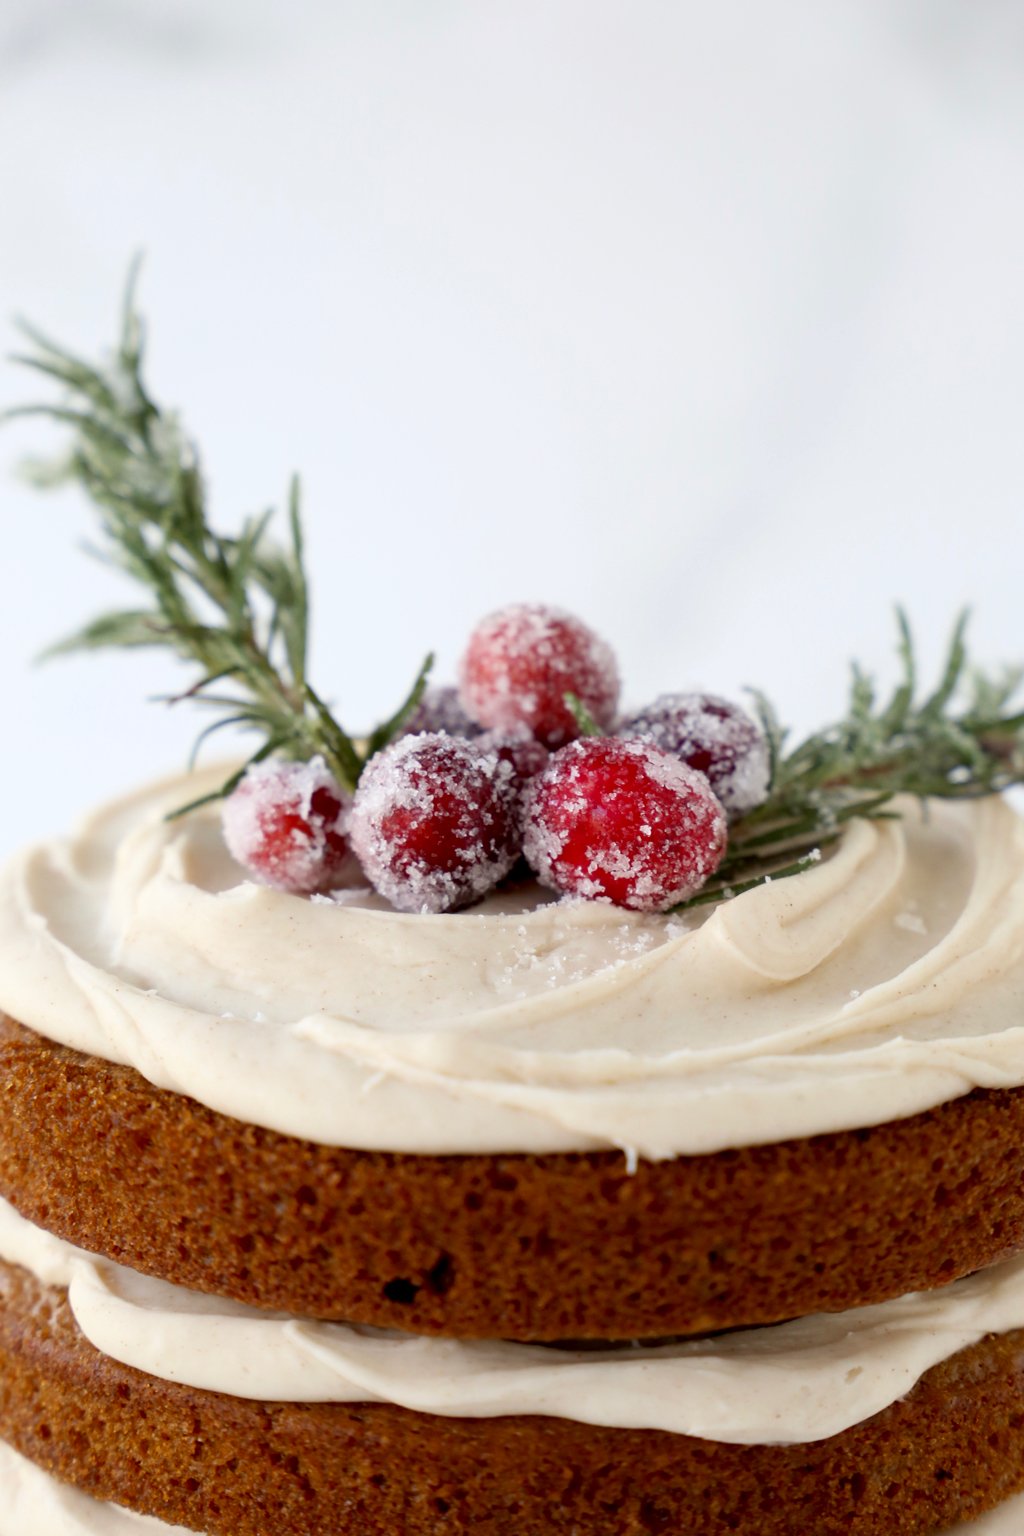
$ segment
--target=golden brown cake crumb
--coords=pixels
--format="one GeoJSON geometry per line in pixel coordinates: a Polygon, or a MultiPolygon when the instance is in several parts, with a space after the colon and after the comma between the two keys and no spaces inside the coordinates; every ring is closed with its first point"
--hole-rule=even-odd
{"type": "Polygon", "coordinates": [[[620,1153],[437,1157],[329,1149],[235,1121],[178,1095],[155,1088],[133,1070],[68,1050],[6,1020],[0,1024],[0,1192],[28,1218],[80,1246],[188,1287],[310,1317],[356,1321],[429,1334],[533,1340],[657,1337],[768,1323],[821,1310],[841,1310],[948,1283],[1024,1248],[1024,1089],[975,1092],[900,1123],[640,1166],[631,1177],[620,1153]]]}
{"type": "Polygon", "coordinates": [[[256,1403],[163,1382],[100,1356],[80,1333],[62,1292],[42,1286],[23,1270],[0,1264],[0,1436],[42,1467],[93,1495],[214,1536],[517,1536],[718,1536],[731,1531],[779,1536],[929,1536],[1002,1500],[1024,1486],[1024,1332],[989,1337],[929,1371],[906,1398],[867,1421],[826,1441],[798,1446],[727,1446],[662,1432],[595,1428],[553,1418],[517,1417],[476,1420],[432,1417],[386,1405],[304,1405],[256,1403]]]}

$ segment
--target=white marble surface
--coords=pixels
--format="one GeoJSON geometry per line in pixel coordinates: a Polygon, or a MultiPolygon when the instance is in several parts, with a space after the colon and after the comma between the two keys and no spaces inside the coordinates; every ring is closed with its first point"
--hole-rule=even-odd
{"type": "MultiPolygon", "coordinates": [[[[975,602],[977,649],[990,659],[1024,652],[1020,591],[1024,473],[1024,12],[1015,0],[779,0],[774,4],[593,0],[365,0],[0,0],[0,313],[23,311],[86,348],[106,339],[129,252],[144,246],[157,392],[181,404],[205,448],[217,510],[226,521],[279,495],[293,466],[304,470],[317,594],[316,675],[355,728],[390,706],[428,643],[449,671],[472,619],[512,597],[554,598],[590,617],[618,646],[633,700],[669,686],[764,684],[802,725],[834,711],[850,654],[887,665],[891,600],[908,601],[933,655],[955,605],[975,602]]],[[[27,660],[42,643],[114,595],[112,580],[75,552],[88,520],[73,500],[37,501],[10,480],[11,465],[37,434],[0,437],[4,566],[0,672],[6,729],[3,777],[14,811],[0,820],[0,849],[61,823],[100,794],[182,760],[195,721],[142,703],[170,677],[141,659],[84,660],[30,673],[27,660]]],[[[1,365],[0,404],[23,398],[27,381],[1,365]]]]}

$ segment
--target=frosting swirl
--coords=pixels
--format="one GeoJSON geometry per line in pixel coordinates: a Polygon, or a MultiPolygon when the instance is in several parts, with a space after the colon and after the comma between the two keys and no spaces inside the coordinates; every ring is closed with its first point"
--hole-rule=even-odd
{"type": "Polygon", "coordinates": [[[310,901],[247,883],[224,849],[215,809],[167,823],[165,813],[219,781],[215,773],[159,783],[98,812],[70,839],[29,848],[0,877],[0,1006],[42,1035],[137,1069],[149,1080],[236,1118],[330,1145],[409,1152],[548,1152],[617,1146],[654,1159],[874,1124],[911,1114],[979,1087],[1024,1084],[1024,827],[1004,801],[906,806],[901,820],[851,823],[833,854],[806,872],[685,918],[631,913],[599,903],[550,900],[535,887],[493,895],[469,912],[442,916],[399,914],[365,889],[310,901]]]}

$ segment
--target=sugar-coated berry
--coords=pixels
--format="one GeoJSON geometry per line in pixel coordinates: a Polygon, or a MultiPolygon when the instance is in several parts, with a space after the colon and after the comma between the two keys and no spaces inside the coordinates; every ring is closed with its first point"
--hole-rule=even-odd
{"type": "Polygon", "coordinates": [[[477,744],[485,749],[494,751],[499,759],[509,764],[513,774],[513,784],[520,814],[524,813],[526,800],[532,782],[547,764],[550,755],[547,748],[532,736],[526,727],[520,727],[515,731],[488,731],[477,737],[477,744]]]}
{"type": "Polygon", "coordinates": [[[577,695],[601,729],[612,725],[620,692],[616,661],[609,646],[577,618],[558,609],[538,604],[509,605],[482,620],[473,631],[460,665],[460,699],[469,716],[486,729],[506,731],[525,725],[537,739],[553,749],[578,736],[579,727],[564,698],[567,692],[577,695]]]}
{"type": "Polygon", "coordinates": [[[770,766],[768,743],[762,730],[739,706],[716,696],[699,693],[664,694],[620,724],[616,733],[622,737],[648,739],[707,776],[716,794],[732,817],[742,816],[764,801],[769,790],[770,766]]]}
{"type": "Polygon", "coordinates": [[[580,739],[554,754],[531,788],[527,809],[524,845],[525,856],[542,883],[563,893],[609,901],[636,910],[664,910],[695,894],[720,865],[727,843],[727,818],[706,777],[648,741],[590,737],[580,739]]]}
{"type": "Polygon", "coordinates": [[[430,685],[424,691],[418,704],[402,728],[402,734],[420,734],[426,732],[444,732],[453,736],[473,737],[479,734],[481,729],[468,715],[460,702],[458,690],[454,685],[430,685]]]}
{"type": "Polygon", "coordinates": [[[475,742],[438,732],[402,737],[374,757],[363,771],[354,799],[350,822],[351,843],[371,884],[400,911],[443,914],[480,898],[512,868],[521,847],[515,776],[511,764],[475,742]]]}
{"type": "Polygon", "coordinates": [[[258,882],[299,895],[327,891],[341,883],[352,860],[345,828],[350,802],[319,756],[306,763],[271,760],[252,766],[222,806],[222,825],[225,842],[233,858],[258,882]]]}

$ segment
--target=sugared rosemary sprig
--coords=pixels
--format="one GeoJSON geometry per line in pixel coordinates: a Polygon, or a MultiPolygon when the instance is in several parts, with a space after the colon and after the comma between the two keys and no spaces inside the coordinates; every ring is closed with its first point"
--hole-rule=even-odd
{"type": "Polygon", "coordinates": [[[706,903],[800,871],[817,860],[851,817],[884,818],[896,815],[891,801],[898,795],[963,799],[993,794],[1024,781],[1024,707],[1011,708],[1024,680],[1024,668],[1014,668],[994,678],[968,666],[965,638],[968,614],[960,614],[937,688],[918,702],[918,667],[912,634],[905,612],[897,610],[901,679],[892,695],[880,703],[873,680],[854,665],[846,716],[835,724],[812,735],[789,752],[773,706],[761,692],[752,696],[769,743],[773,765],[767,800],[730,829],[728,854],[714,877],[686,906],[706,903]]]}
{"type": "MultiPolygon", "coordinates": [[[[307,677],[309,601],[297,480],[292,483],[288,509],[289,541],[282,547],[268,535],[273,510],[246,519],[237,535],[220,534],[210,524],[199,456],[175,414],[156,405],[144,380],[144,328],[134,300],[134,271],[126,295],[120,341],[112,358],[94,366],[23,324],[30,348],[14,360],[60,384],[64,395],[58,402],[29,405],[5,413],[6,419],[40,415],[70,429],[71,442],[59,461],[36,468],[33,479],[46,486],[73,481],[83,488],[99,514],[103,539],[95,554],[133,578],[149,595],[143,606],[104,613],[50,649],[49,655],[102,648],[164,647],[199,667],[199,676],[169,703],[190,700],[220,716],[202,732],[195,750],[212,734],[232,724],[256,732],[262,740],[247,764],[208,799],[229,793],[249,764],[276,753],[302,760],[320,754],[343,787],[353,790],[366,759],[307,677]]],[[[401,707],[369,737],[374,752],[395,735],[419,702],[433,660],[428,655],[401,707]]]]}

